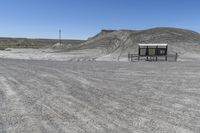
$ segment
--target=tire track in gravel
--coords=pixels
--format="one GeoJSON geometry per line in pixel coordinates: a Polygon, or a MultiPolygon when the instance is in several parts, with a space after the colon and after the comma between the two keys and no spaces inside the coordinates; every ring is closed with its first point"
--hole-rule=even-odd
{"type": "Polygon", "coordinates": [[[16,71],[16,70],[15,69],[15,71],[16,71]]]}
{"type": "MultiPolygon", "coordinates": [[[[73,120],[77,122],[82,121],[82,122],[74,124],[74,129],[72,126],[72,130],[78,132],[91,131],[89,132],[95,131],[88,128],[93,127],[98,131],[103,131],[101,132],[110,131],[114,131],[115,127],[117,131],[126,132],[131,131],[131,127],[136,130],[138,125],[137,123],[127,126],[130,122],[143,120],[147,122],[151,122],[152,116],[148,115],[147,116],[147,112],[142,113],[140,109],[142,109],[140,104],[134,103],[136,107],[132,107],[131,100],[125,98],[116,93],[107,91],[106,93],[101,89],[105,88],[99,88],[87,79],[83,78],[81,74],[70,70],[63,71],[59,71],[56,69],[47,67],[30,65],[34,68],[29,70],[21,64],[16,64],[13,68],[12,65],[4,65],[10,68],[6,68],[12,71],[11,75],[17,77],[21,72],[30,74],[29,77],[34,77],[32,82],[36,82],[40,88],[46,88],[41,84],[50,84],[49,88],[51,85],[53,90],[56,87],[61,91],[58,87],[63,86],[63,90],[67,86],[74,90],[68,89],[67,96],[60,95],[60,92],[55,96],[51,96],[52,94],[51,92],[49,95],[48,90],[43,91],[36,88],[35,89],[33,85],[25,83],[20,79],[16,78],[12,80],[17,84],[25,84],[23,91],[27,91],[31,87],[42,93],[46,95],[50,99],[40,100],[36,100],[39,105],[47,109],[51,114],[55,114],[57,118],[61,117],[60,120],[56,119],[52,125],[56,126],[63,131],[65,130],[61,123],[66,122],[65,120],[62,120],[63,116],[67,118],[70,117],[78,116],[78,120],[73,120]],[[64,103],[62,105],[72,107],[63,110],[62,112],[58,111],[63,109],[59,106],[56,106],[57,103],[64,103]],[[69,104],[68,100],[72,102],[76,102],[76,105],[83,106],[80,108],[78,108],[69,104]],[[85,99],[80,95],[86,96],[90,96],[95,99],[85,99]],[[54,85],[53,80],[60,81],[58,86],[54,85]],[[68,112],[68,114],[71,114],[71,112],[78,112],[73,115],[70,115],[63,114],[63,112],[68,112]],[[120,102],[121,106],[127,106],[124,108],[116,108],[120,102]],[[35,68],[39,69],[38,73],[34,73],[33,71],[35,68]],[[133,115],[137,118],[130,117],[129,119],[127,114],[133,115]],[[51,100],[51,103],[44,103],[48,100],[51,100]],[[110,123],[109,126],[102,124],[104,123],[110,123]],[[52,101],[50,98],[57,100],[57,102],[52,101]],[[85,117],[89,120],[84,121],[85,117]],[[97,96],[99,98],[94,98],[93,96],[97,96]],[[99,101],[104,102],[99,104],[99,101]],[[66,72],[68,74],[62,74],[66,72]],[[96,120],[92,119],[96,117],[96,120]],[[114,130],[108,130],[112,128],[114,130]],[[104,103],[108,103],[107,105],[104,103]]],[[[141,123],[139,131],[144,130],[144,132],[150,130],[149,127],[145,127],[145,123],[141,123]]],[[[171,123],[172,125],[170,125],[161,119],[156,121],[159,122],[172,128],[175,128],[177,126],[172,126],[175,123],[171,123]]],[[[24,98],[27,94],[24,94],[24,98]]],[[[47,115],[48,118],[51,115],[47,115]]],[[[160,128],[165,128],[164,126],[160,128]]]]}
{"type": "Polygon", "coordinates": [[[16,70],[15,69],[15,71],[16,71],[16,70]]]}
{"type": "MultiPolygon", "coordinates": [[[[32,126],[33,126],[32,120],[33,122],[34,120],[34,118],[29,116],[25,107],[21,101],[20,97],[18,97],[18,95],[13,88],[11,84],[12,84],[9,80],[9,78],[1,77],[0,78],[0,89],[1,87],[5,94],[4,101],[5,99],[4,112],[2,112],[2,115],[4,119],[4,131],[7,132],[11,132],[9,133],[16,132],[24,133],[27,132],[36,132],[40,131],[38,130],[39,128],[32,129],[26,128],[32,126]]],[[[39,123],[37,126],[38,127],[40,127],[39,123]]]]}
{"type": "MultiPolygon", "coordinates": [[[[56,114],[57,116],[59,115],[54,112],[53,113],[53,109],[49,110],[50,108],[46,105],[43,103],[37,102],[40,100],[35,100],[39,98],[37,97],[35,98],[31,96],[35,93],[32,91],[29,91],[32,86],[31,85],[29,86],[24,85],[24,82],[18,79],[10,78],[10,81],[16,86],[18,86],[14,88],[19,91],[17,92],[21,95],[17,95],[20,97],[27,109],[29,109],[29,111],[33,113],[33,118],[34,116],[43,117],[49,117],[48,122],[44,122],[42,123],[46,123],[44,127],[53,127],[52,126],[56,129],[54,130],[49,130],[45,129],[47,133],[48,132],[64,132],[64,129],[65,128],[58,125],[60,124],[52,122],[53,118],[51,121],[50,119],[52,114],[56,114]],[[44,115],[39,112],[32,112],[34,111],[38,111],[37,108],[42,110],[42,111],[47,113],[45,114],[44,112],[44,115]],[[47,126],[47,123],[51,125],[49,126],[47,126]],[[63,130],[61,130],[62,128],[63,130]]],[[[10,74],[11,77],[15,77],[18,76],[18,73],[13,73],[16,72],[20,72],[25,70],[19,69],[9,68],[7,67],[12,74],[10,74]]],[[[80,132],[81,130],[79,131],[79,127],[75,127],[74,130],[75,132],[76,130],[78,131],[80,132]]],[[[45,91],[40,91],[41,94],[45,94],[45,91]]],[[[43,119],[41,118],[35,123],[39,123],[38,122],[43,119]]],[[[33,90],[36,89],[37,92],[40,89],[34,88],[33,90]]],[[[33,74],[31,77],[34,77],[37,76],[33,74]]],[[[68,131],[71,132],[70,129],[65,130],[68,132],[68,131]]],[[[26,71],[25,71],[26,74],[30,72],[26,71]]],[[[39,78],[40,77],[35,77],[37,78],[39,78]]],[[[44,83],[39,83],[42,84],[44,83]]],[[[40,87],[39,85],[38,87],[40,87]]],[[[35,94],[34,96],[36,96],[35,94]]],[[[57,121],[59,121],[58,119],[57,121]]],[[[49,128],[51,129],[53,128],[49,128]]]]}

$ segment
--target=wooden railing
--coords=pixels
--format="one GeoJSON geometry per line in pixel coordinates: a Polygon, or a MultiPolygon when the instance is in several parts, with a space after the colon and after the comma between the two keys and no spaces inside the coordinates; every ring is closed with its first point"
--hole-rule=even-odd
{"type": "Polygon", "coordinates": [[[169,54],[167,55],[168,61],[175,61],[175,63],[178,59],[178,53],[174,53],[176,54],[169,54]]]}
{"type": "Polygon", "coordinates": [[[133,62],[133,61],[137,61],[138,59],[138,54],[130,54],[129,52],[128,57],[128,61],[133,62]]]}
{"type": "Polygon", "coordinates": [[[173,54],[169,54],[165,56],[140,56],[137,54],[132,54],[128,53],[128,60],[129,62],[133,62],[141,60],[152,61],[165,61],[176,62],[178,58],[178,54],[177,53],[173,54]]]}

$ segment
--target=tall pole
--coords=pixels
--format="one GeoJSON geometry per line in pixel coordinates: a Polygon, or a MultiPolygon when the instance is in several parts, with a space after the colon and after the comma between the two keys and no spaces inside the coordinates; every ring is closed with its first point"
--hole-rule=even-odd
{"type": "Polygon", "coordinates": [[[59,42],[61,46],[61,32],[62,32],[60,28],[59,31],[59,42]]]}

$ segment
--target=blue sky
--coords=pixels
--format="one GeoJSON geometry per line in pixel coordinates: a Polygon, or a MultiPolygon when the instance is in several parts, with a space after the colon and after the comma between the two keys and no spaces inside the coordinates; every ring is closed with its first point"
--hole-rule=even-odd
{"type": "Polygon", "coordinates": [[[86,39],[89,37],[94,35],[102,29],[146,29],[154,27],[174,27],[190,29],[195,31],[200,32],[200,0],[0,0],[0,37],[18,37],[41,38],[58,38],[58,31],[60,27],[62,30],[62,34],[63,38],[70,39],[86,39]]]}

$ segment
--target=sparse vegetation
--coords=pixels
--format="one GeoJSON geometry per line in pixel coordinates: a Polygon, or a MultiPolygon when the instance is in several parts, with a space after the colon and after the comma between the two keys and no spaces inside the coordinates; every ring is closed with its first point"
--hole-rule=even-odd
{"type": "MultiPolygon", "coordinates": [[[[8,48],[32,48],[36,49],[44,47],[49,46],[49,47],[57,43],[59,41],[55,39],[34,39],[18,38],[0,38],[0,49],[3,49],[1,50],[8,48]]],[[[68,44],[75,45],[85,42],[84,40],[62,40],[62,43],[68,45],[68,44]]]]}

